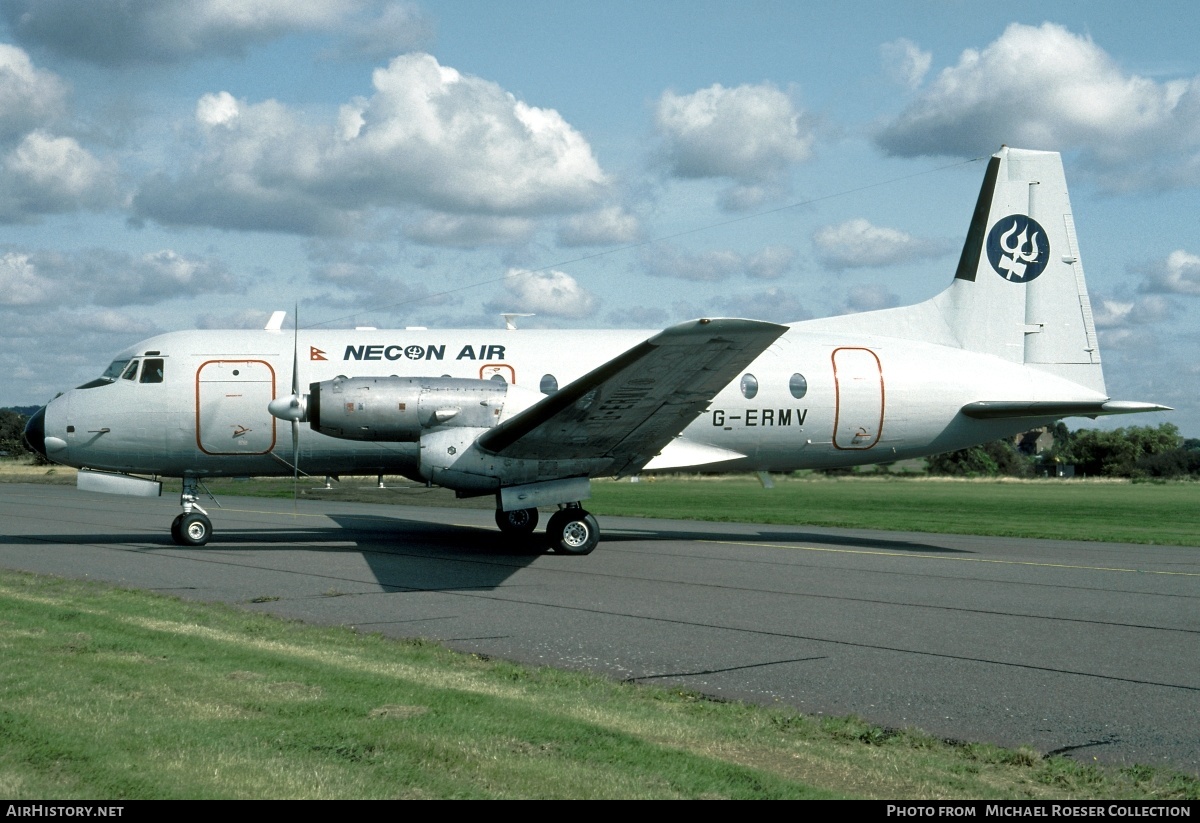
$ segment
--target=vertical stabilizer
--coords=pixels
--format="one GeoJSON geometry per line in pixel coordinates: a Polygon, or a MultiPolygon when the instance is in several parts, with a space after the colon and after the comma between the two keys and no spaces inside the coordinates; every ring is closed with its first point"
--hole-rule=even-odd
{"type": "Polygon", "coordinates": [[[1086,289],[1062,163],[1058,153],[1004,148],[990,160],[952,286],[933,300],[961,346],[1043,370],[1101,392],[1105,390],[1089,297],[1086,289]]]}

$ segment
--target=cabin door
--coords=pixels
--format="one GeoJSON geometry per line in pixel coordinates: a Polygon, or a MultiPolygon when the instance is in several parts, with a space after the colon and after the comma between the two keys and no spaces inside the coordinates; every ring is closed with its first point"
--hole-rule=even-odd
{"type": "Polygon", "coordinates": [[[834,447],[845,450],[868,450],[878,443],[881,436],[884,416],[884,387],[881,364],[878,357],[873,351],[863,348],[838,348],[832,354],[835,383],[836,401],[834,432],[834,447]]]}
{"type": "Polygon", "coordinates": [[[202,452],[213,455],[244,455],[263,454],[273,450],[276,439],[276,420],[268,411],[268,405],[275,396],[275,373],[269,363],[259,360],[214,360],[203,363],[197,371],[196,399],[197,443],[202,452]]]}

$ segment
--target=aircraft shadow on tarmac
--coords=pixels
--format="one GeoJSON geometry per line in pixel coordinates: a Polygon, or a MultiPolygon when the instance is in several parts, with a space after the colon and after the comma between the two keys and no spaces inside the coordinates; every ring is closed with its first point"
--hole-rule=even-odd
{"type": "Polygon", "coordinates": [[[143,531],[22,535],[0,535],[0,545],[27,545],[45,547],[104,547],[120,551],[160,553],[166,551],[206,556],[206,563],[219,562],[222,552],[257,555],[280,552],[360,553],[380,587],[389,592],[414,591],[492,590],[501,587],[513,574],[532,563],[546,548],[545,536],[541,533],[514,539],[492,529],[370,515],[330,515],[337,525],[306,528],[226,528],[217,533],[211,543],[202,547],[177,546],[168,535],[143,531]]]}
{"type": "Polygon", "coordinates": [[[751,541],[767,544],[795,544],[857,548],[887,551],[956,554],[972,554],[970,550],[953,548],[941,545],[899,539],[849,536],[823,533],[766,531],[742,534],[688,530],[647,529],[622,532],[605,532],[601,545],[608,543],[643,541],[666,541],[693,540],[732,543],[751,541]]]}
{"type": "MultiPolygon", "coordinates": [[[[160,551],[164,549],[217,556],[222,551],[265,553],[297,551],[361,554],[379,586],[389,592],[414,591],[490,590],[504,585],[513,574],[533,563],[546,549],[546,536],[542,532],[521,536],[504,535],[494,529],[381,515],[329,514],[335,524],[300,528],[226,528],[215,534],[213,542],[203,547],[177,547],[166,534],[142,531],[24,535],[0,535],[0,545],[79,546],[107,546],[129,551],[160,551]]],[[[836,546],[879,551],[960,553],[964,550],[913,541],[806,532],[759,531],[739,533],[702,529],[649,529],[608,531],[601,546],[635,542],[710,541],[725,543],[744,541],[775,545],[836,546]]],[[[586,565],[588,557],[570,558],[586,565]]]]}

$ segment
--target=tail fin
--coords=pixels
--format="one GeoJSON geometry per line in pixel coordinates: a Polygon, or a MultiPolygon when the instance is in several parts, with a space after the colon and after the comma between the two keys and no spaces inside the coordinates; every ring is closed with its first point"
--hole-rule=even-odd
{"type": "Polygon", "coordinates": [[[1090,301],[1087,292],[1061,159],[1059,153],[1003,148],[990,160],[952,286],[931,301],[962,348],[989,354],[1036,368],[1106,394],[1090,301]]]}

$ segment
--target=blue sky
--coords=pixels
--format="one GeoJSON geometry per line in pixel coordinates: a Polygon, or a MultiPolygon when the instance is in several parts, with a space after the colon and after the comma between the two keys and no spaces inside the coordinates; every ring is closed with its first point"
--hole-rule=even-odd
{"type": "Polygon", "coordinates": [[[303,325],[499,326],[501,310],[535,312],[523,326],[654,328],[700,315],[737,315],[789,321],[916,302],[949,283],[983,173],[982,159],[1003,144],[1063,152],[1111,395],[1174,405],[1178,412],[1112,421],[1108,425],[1173,421],[1189,436],[1200,436],[1200,225],[1200,61],[1193,42],[1200,12],[1191,3],[1014,3],[380,2],[376,0],[156,0],[0,0],[0,263],[1,405],[35,404],[96,375],[118,349],[159,331],[201,327],[260,327],[272,310],[299,304],[303,325]]]}

